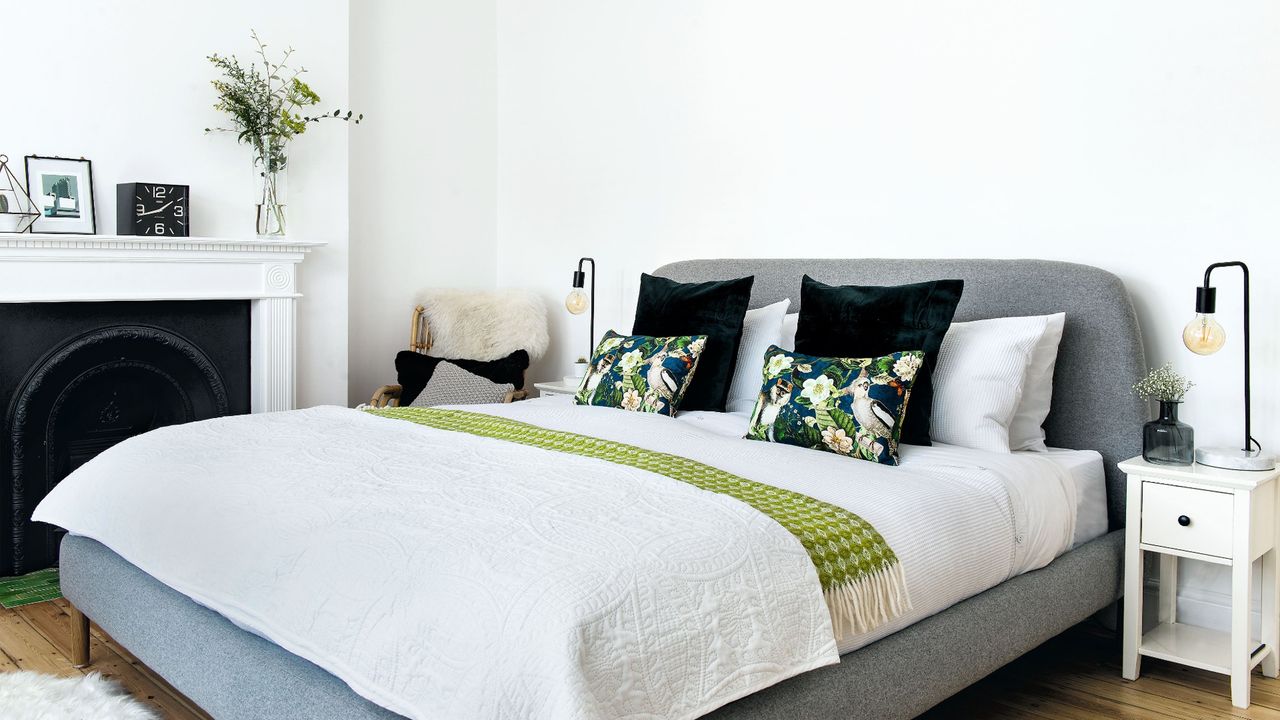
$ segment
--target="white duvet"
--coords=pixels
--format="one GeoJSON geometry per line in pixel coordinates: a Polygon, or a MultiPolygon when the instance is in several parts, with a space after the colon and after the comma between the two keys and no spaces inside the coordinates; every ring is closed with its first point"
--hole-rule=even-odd
{"type": "Polygon", "coordinates": [[[66,478],[37,508],[34,518],[98,540],[157,579],[343,679],[358,693],[396,712],[419,718],[534,718],[693,717],[798,673],[838,661],[838,650],[851,649],[1034,567],[1040,567],[1071,545],[1075,489],[1064,471],[1042,458],[937,448],[905,448],[903,467],[890,468],[813,451],[727,437],[686,422],[601,408],[530,402],[479,408],[535,424],[618,440],[695,459],[748,478],[793,490],[848,508],[876,526],[902,561],[915,611],[886,627],[836,643],[813,564],[796,538],[748,505],[658,475],[597,460],[413,425],[336,407],[227,418],[158,430],[116,445],[66,478]]]}

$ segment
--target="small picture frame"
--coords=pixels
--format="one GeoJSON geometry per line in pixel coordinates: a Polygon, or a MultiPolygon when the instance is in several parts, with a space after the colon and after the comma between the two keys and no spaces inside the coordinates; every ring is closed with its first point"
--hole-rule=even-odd
{"type": "Polygon", "coordinates": [[[29,229],[34,233],[77,234],[96,234],[96,222],[93,192],[91,162],[83,158],[77,159],[29,155],[25,157],[27,188],[41,215],[29,229]]]}

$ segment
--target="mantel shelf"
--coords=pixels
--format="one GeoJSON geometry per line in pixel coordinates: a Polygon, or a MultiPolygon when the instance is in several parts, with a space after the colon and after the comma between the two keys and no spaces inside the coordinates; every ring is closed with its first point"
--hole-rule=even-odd
{"type": "Polygon", "coordinates": [[[0,234],[0,315],[10,311],[9,306],[30,303],[225,300],[246,301],[250,304],[251,407],[254,412],[289,410],[295,406],[296,362],[296,308],[298,300],[297,269],[311,250],[326,243],[302,241],[294,238],[218,237],[166,237],[52,234],[0,234]]]}
{"type": "Polygon", "coordinates": [[[313,248],[323,247],[328,243],[303,241],[291,238],[259,238],[255,236],[234,237],[163,237],[110,235],[40,234],[0,234],[0,248],[83,249],[95,248],[114,249],[217,250],[221,249],[306,252],[313,248]]]}

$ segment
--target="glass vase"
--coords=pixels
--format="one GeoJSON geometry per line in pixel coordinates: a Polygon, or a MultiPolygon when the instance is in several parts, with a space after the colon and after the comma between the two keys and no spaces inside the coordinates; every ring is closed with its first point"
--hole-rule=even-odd
{"type": "Polygon", "coordinates": [[[256,198],[256,234],[261,237],[276,237],[286,235],[287,176],[284,149],[278,142],[264,141],[259,148],[259,155],[255,160],[254,169],[257,177],[256,198]]]}
{"type": "Polygon", "coordinates": [[[1143,425],[1143,459],[1150,463],[1166,465],[1191,465],[1194,460],[1194,432],[1192,427],[1178,420],[1177,413],[1179,402],[1169,401],[1159,401],[1159,418],[1143,425]]]}

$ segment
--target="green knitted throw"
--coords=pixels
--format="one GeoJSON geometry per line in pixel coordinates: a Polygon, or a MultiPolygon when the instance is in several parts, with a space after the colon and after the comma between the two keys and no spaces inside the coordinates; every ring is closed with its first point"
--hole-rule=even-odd
{"type": "Polygon", "coordinates": [[[863,633],[897,617],[911,607],[900,562],[881,535],[871,525],[852,512],[795,492],[746,479],[690,459],[611,441],[474,412],[430,408],[394,407],[368,410],[373,415],[411,422],[440,430],[459,432],[597,459],[649,471],[708,491],[730,496],[769,516],[801,542],[816,568],[838,638],[848,632],[863,633]]]}

